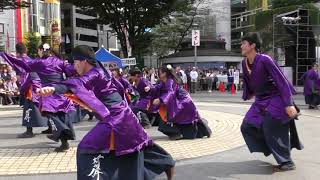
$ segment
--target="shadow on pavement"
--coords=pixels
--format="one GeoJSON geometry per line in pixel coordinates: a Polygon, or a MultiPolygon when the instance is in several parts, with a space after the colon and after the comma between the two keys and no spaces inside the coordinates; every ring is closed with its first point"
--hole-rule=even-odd
{"type": "MultiPolygon", "coordinates": [[[[233,162],[222,162],[200,163],[195,163],[191,164],[179,165],[176,168],[176,174],[175,179],[178,180],[212,180],[235,179],[239,179],[238,175],[246,174],[247,175],[272,175],[273,173],[272,168],[272,164],[257,160],[251,160],[253,161],[233,162]]],[[[157,179],[162,179],[165,177],[163,176],[157,179]]]]}

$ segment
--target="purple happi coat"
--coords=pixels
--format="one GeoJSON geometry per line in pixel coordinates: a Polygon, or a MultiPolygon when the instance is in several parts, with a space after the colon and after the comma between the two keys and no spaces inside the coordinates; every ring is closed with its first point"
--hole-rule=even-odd
{"type": "Polygon", "coordinates": [[[121,83],[125,90],[126,91],[130,93],[133,91],[133,88],[129,81],[123,77],[120,77],[116,79],[121,83]]]}
{"type": "MultiPolygon", "coordinates": [[[[65,62],[54,56],[49,57],[46,59],[36,59],[27,61],[23,61],[20,59],[9,55],[5,53],[1,53],[0,55],[10,64],[17,68],[22,69],[27,72],[36,72],[39,76],[41,80],[42,85],[45,86],[49,85],[52,83],[59,82],[64,80],[63,74],[64,72],[67,76],[71,76],[76,74],[75,70],[73,66],[65,62]]],[[[69,99],[62,95],[54,94],[55,95],[45,97],[41,97],[40,102],[40,110],[47,112],[63,112],[68,113],[76,110],[75,109],[74,104],[69,99]]]]}
{"type": "Polygon", "coordinates": [[[139,94],[139,98],[138,102],[133,106],[136,108],[142,110],[149,110],[151,99],[152,101],[152,97],[150,93],[151,92],[145,92],[145,87],[152,87],[152,85],[150,81],[145,78],[141,78],[139,82],[139,83],[134,86],[135,92],[136,90],[139,94]]]}
{"type": "Polygon", "coordinates": [[[264,115],[266,112],[270,113],[273,118],[278,120],[284,123],[290,120],[286,112],[285,107],[294,105],[293,98],[295,91],[291,83],[287,79],[274,60],[270,57],[266,55],[262,54],[257,54],[251,68],[252,71],[250,75],[247,64],[247,59],[243,60],[242,63],[244,78],[244,84],[243,99],[248,101],[251,97],[255,96],[255,100],[245,117],[245,121],[257,127],[261,126],[264,120],[264,115]]]}
{"type": "MultiPolygon", "coordinates": [[[[37,105],[35,106],[39,106],[39,104],[40,96],[38,96],[36,90],[39,88],[41,88],[41,82],[39,76],[38,77],[37,73],[31,72],[31,73],[26,71],[22,68],[11,63],[9,64],[13,67],[17,74],[19,74],[21,78],[21,81],[20,94],[25,96],[25,98],[28,94],[31,87],[31,94],[32,98],[31,100],[37,105]]],[[[22,58],[21,56],[21,60],[25,62],[32,61],[32,59],[31,58],[27,56],[23,56],[22,58]]]]}
{"type": "Polygon", "coordinates": [[[117,81],[113,78],[109,78],[101,68],[93,68],[83,76],[67,80],[59,83],[65,85],[70,90],[94,112],[99,120],[98,124],[83,138],[79,145],[79,149],[90,152],[109,152],[111,133],[113,130],[115,139],[115,147],[116,155],[123,155],[138,151],[147,146],[152,144],[152,141],[140,124],[138,120],[128,105],[126,101],[123,100],[124,94],[120,93],[119,86],[117,86],[117,81]],[[111,97],[121,94],[121,98],[119,102],[111,97]],[[110,105],[107,101],[111,102],[110,105]]]}
{"type": "Polygon", "coordinates": [[[311,69],[305,73],[303,77],[304,83],[304,94],[305,96],[312,95],[315,90],[319,89],[319,84],[318,86],[319,80],[319,76],[317,72],[313,69],[311,69]]]}
{"type": "Polygon", "coordinates": [[[167,118],[169,122],[173,122],[177,124],[191,124],[197,122],[200,118],[198,111],[190,96],[181,86],[176,83],[173,79],[169,78],[166,82],[162,82],[154,87],[155,88],[151,88],[152,95],[154,96],[154,99],[159,98],[161,102],[161,103],[165,105],[167,110],[167,118]]]}
{"type": "Polygon", "coordinates": [[[130,94],[133,93],[133,88],[129,81],[123,77],[122,76],[118,78],[115,78],[120,82],[123,87],[126,94],[126,99],[129,104],[131,103],[131,98],[130,94]]]}

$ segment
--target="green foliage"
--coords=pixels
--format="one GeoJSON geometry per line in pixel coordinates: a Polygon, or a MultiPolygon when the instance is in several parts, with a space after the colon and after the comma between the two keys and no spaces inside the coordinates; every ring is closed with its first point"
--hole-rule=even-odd
{"type": "MultiPolygon", "coordinates": [[[[177,52],[180,48],[181,44],[190,33],[194,23],[196,24],[196,16],[202,13],[206,13],[207,8],[199,9],[199,5],[203,3],[203,1],[198,1],[198,4],[193,7],[189,7],[183,11],[176,13],[164,22],[153,29],[152,34],[153,36],[151,45],[148,52],[151,52],[159,57],[165,56],[171,53],[177,52]]],[[[200,21],[203,22],[203,19],[200,21]]]]}
{"type": "Polygon", "coordinates": [[[1,0],[0,3],[0,9],[11,9],[24,8],[29,7],[29,6],[31,3],[23,1],[19,3],[17,0],[1,0]]]}
{"type": "Polygon", "coordinates": [[[317,2],[319,0],[273,0],[272,3],[273,8],[275,8],[286,7],[294,5],[299,5],[309,3],[317,2]]]}
{"type": "Polygon", "coordinates": [[[37,53],[38,47],[40,44],[40,36],[37,35],[37,33],[31,32],[30,32],[25,35],[25,40],[24,40],[28,51],[28,55],[33,58],[37,57],[38,55],[38,51],[37,53]]]}
{"type": "Polygon", "coordinates": [[[120,41],[122,48],[123,53],[127,58],[128,52],[128,48],[127,44],[126,33],[128,35],[128,39],[134,56],[140,53],[141,49],[138,49],[146,45],[144,45],[148,39],[147,37],[143,37],[149,32],[144,31],[149,28],[153,28],[157,25],[162,23],[164,19],[174,12],[183,11],[194,3],[194,0],[96,0],[92,1],[84,0],[64,0],[64,2],[73,4],[79,7],[90,10],[94,9],[98,15],[98,20],[103,24],[109,24],[112,29],[117,33],[117,36],[120,41]]]}

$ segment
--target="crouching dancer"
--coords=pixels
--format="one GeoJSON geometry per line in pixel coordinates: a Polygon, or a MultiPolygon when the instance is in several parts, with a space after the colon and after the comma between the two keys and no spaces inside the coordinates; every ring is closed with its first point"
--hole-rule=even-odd
{"type": "Polygon", "coordinates": [[[79,104],[92,110],[99,121],[95,127],[90,131],[86,135],[79,144],[77,155],[77,164],[78,180],[94,180],[98,179],[103,180],[147,180],[155,178],[155,176],[164,172],[167,174],[168,179],[172,179],[173,173],[173,168],[175,163],[171,156],[163,149],[157,145],[153,143],[139,123],[137,118],[129,107],[125,99],[123,86],[105,69],[97,62],[94,51],[89,46],[77,46],[73,52],[75,67],[80,77],[71,79],[55,84],[50,87],[44,87],[38,92],[42,95],[50,95],[54,93],[63,94],[67,94],[74,93],[73,97],[78,98],[79,104]]]}

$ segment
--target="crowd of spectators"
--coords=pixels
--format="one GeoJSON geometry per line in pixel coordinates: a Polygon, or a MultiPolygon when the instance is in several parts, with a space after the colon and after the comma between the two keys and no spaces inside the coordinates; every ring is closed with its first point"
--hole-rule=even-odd
{"type": "MultiPolygon", "coordinates": [[[[219,90],[219,86],[221,82],[225,85],[227,91],[231,91],[232,84],[235,84],[236,89],[240,89],[242,86],[242,82],[240,76],[240,70],[230,66],[229,69],[220,69],[216,68],[212,69],[203,69],[194,67],[186,68],[182,68],[178,65],[175,69],[178,76],[180,77],[183,87],[191,93],[195,93],[197,91],[206,91],[211,92],[219,90]]],[[[143,77],[150,80],[152,84],[156,84],[158,81],[158,69],[154,68],[143,68],[143,77]]]]}
{"type": "Polygon", "coordinates": [[[19,87],[18,78],[15,71],[13,71],[12,67],[7,65],[0,65],[0,106],[3,105],[9,105],[18,104],[19,102],[19,98],[20,94],[19,87]]]}

